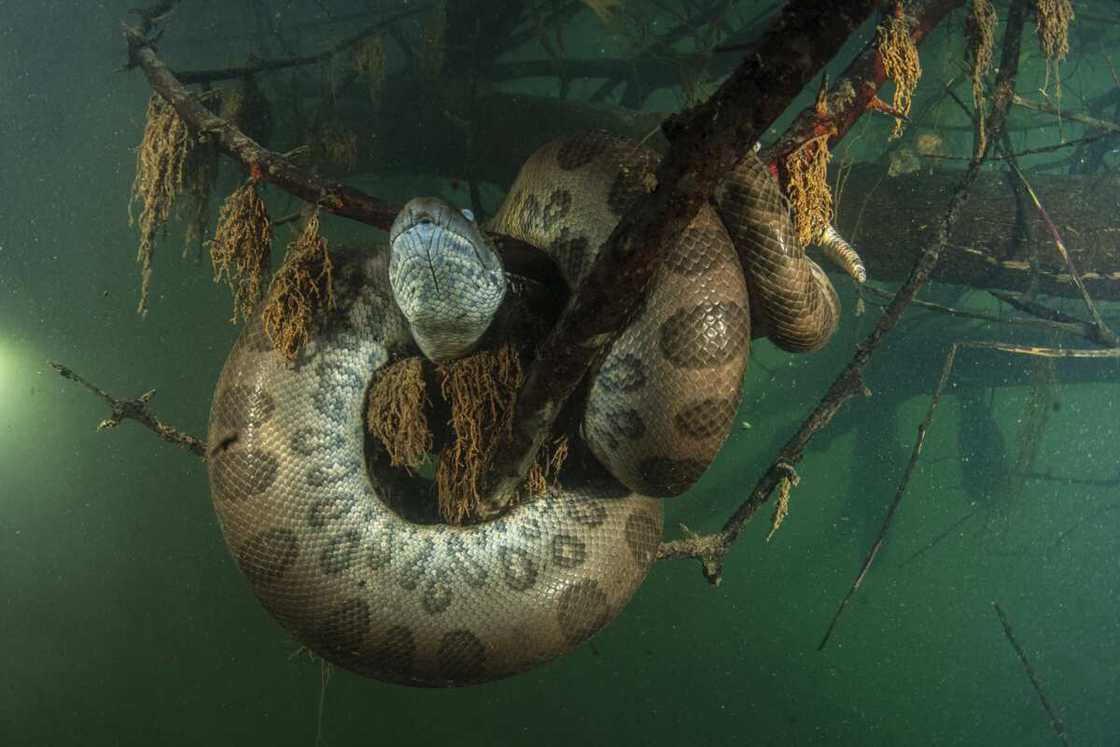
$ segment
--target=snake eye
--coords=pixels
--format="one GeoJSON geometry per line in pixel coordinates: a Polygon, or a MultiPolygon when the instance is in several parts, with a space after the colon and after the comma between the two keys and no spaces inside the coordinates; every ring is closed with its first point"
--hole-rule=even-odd
{"type": "Polygon", "coordinates": [[[465,208],[460,211],[464,217],[471,222],[475,222],[475,217],[473,213],[470,209],[465,208]]]}

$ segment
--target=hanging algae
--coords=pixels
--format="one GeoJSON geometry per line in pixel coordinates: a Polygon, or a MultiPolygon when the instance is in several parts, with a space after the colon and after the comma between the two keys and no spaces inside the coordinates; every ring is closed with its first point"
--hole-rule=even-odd
{"type": "Polygon", "coordinates": [[[439,367],[442,395],[450,404],[454,441],[442,452],[436,471],[436,482],[441,516],[450,524],[459,524],[481,514],[481,491],[484,487],[483,477],[493,461],[496,446],[511,427],[517,392],[523,380],[523,374],[518,354],[509,344],[494,350],[486,350],[469,355],[439,367]]]}
{"type": "Polygon", "coordinates": [[[137,312],[143,315],[147,312],[152,273],[152,258],[156,234],[166,223],[170,216],[175,197],[184,187],[188,161],[195,142],[186,125],[169,103],[155,93],[149,98],[146,124],[142,140],[137,150],[137,163],[129,209],[130,223],[138,223],[140,234],[137,260],[141,268],[141,292],[137,312]],[[134,218],[132,208],[136,202],[142,203],[139,218],[134,218]]]}
{"type": "Polygon", "coordinates": [[[386,78],[385,63],[385,45],[381,35],[377,35],[367,39],[353,49],[353,66],[355,70],[366,78],[368,94],[373,110],[378,112],[381,107],[386,78]]]}
{"type": "Polygon", "coordinates": [[[272,225],[265,207],[257,193],[255,180],[249,180],[228,196],[221,208],[215,235],[209,246],[215,282],[226,277],[233,295],[233,314],[230,320],[235,322],[240,318],[248,318],[261,298],[264,286],[264,279],[268,272],[273,235],[272,225]]]}
{"type": "Polygon", "coordinates": [[[414,356],[397,361],[380,372],[370,391],[367,418],[367,429],[385,446],[392,466],[402,466],[412,472],[422,464],[432,447],[432,436],[424,409],[429,402],[426,392],[421,358],[414,356]]]}
{"type": "Polygon", "coordinates": [[[308,341],[316,312],[324,308],[333,309],[332,264],[327,243],[319,234],[319,220],[317,212],[308,219],[301,234],[288,246],[284,261],[272,280],[263,312],[264,330],[274,349],[282,352],[290,359],[294,359],[299,349],[308,341]]]}
{"type": "MultiPolygon", "coordinates": [[[[911,34],[901,1],[895,7],[894,11],[877,28],[877,41],[878,49],[886,74],[895,84],[892,105],[896,112],[907,116],[911,110],[912,97],[922,73],[918,51],[911,34]]],[[[893,132],[889,138],[893,140],[901,136],[903,129],[903,120],[896,117],[893,132]]]]}
{"type": "Polygon", "coordinates": [[[827,181],[827,167],[831,157],[828,147],[828,133],[809,139],[786,158],[787,181],[786,188],[792,211],[797,241],[803,246],[819,242],[829,225],[832,217],[832,194],[827,181]]]}
{"type": "Polygon", "coordinates": [[[613,21],[615,14],[619,11],[623,4],[623,0],[582,0],[583,4],[595,13],[603,24],[609,24],[613,21]]]}
{"type": "MultiPolygon", "coordinates": [[[[517,394],[524,378],[518,353],[508,344],[493,350],[484,350],[437,367],[441,379],[440,394],[450,407],[453,439],[439,455],[435,479],[440,515],[449,524],[460,525],[486,516],[482,503],[486,475],[493,465],[499,442],[510,433],[517,394]]],[[[413,357],[395,362],[379,374],[370,391],[367,413],[367,428],[384,446],[390,458],[390,464],[412,471],[425,461],[434,444],[425,409],[431,403],[426,392],[421,358],[413,357]]],[[[560,470],[568,454],[568,440],[563,435],[551,439],[540,451],[526,478],[525,491],[528,495],[540,495],[556,484],[560,470]]]]}
{"type": "Polygon", "coordinates": [[[983,154],[987,148],[985,121],[984,77],[991,68],[994,46],[994,36],[998,18],[996,11],[989,0],[972,0],[966,20],[966,56],[968,61],[977,127],[976,156],[983,154]]]}
{"type": "Polygon", "coordinates": [[[1075,16],[1071,0],[1036,0],[1037,11],[1036,16],[1036,29],[1041,49],[1047,60],[1046,67],[1046,75],[1041,92],[1045,95],[1052,72],[1055,79],[1055,96],[1061,97],[1061,85],[1059,66],[1069,52],[1068,34],[1070,25],[1075,16]]]}

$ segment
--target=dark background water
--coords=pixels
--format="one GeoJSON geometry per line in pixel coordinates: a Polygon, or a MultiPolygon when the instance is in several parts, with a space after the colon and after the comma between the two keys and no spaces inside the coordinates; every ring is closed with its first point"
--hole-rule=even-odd
{"type": "MultiPolygon", "coordinates": [[[[0,2],[0,743],[5,745],[268,744],[325,744],[1049,744],[1056,739],[990,605],[1002,604],[1075,743],[1120,743],[1120,489],[1029,478],[1013,496],[1000,489],[1025,402],[1027,359],[963,352],[956,386],[949,389],[890,540],[823,653],[816,645],[873,539],[896,487],[948,344],[957,339],[1011,335],[1006,330],[915,312],[867,371],[873,397],[852,402],[807,454],[786,524],[768,543],[765,517],[753,523],[729,558],[722,586],[710,588],[692,562],[660,563],[618,621],[570,656],[513,679],[465,690],[428,691],[389,686],[336,671],[322,691],[320,671],[258,606],[228,555],[209,504],[205,470],[199,461],[130,422],[109,433],[95,430],[108,411],[94,395],[52,373],[45,361],[60,360],[121,397],[156,388],[156,413],[187,432],[203,434],[212,385],[237,330],[228,323],[228,291],[212,283],[208,266],[180,258],[177,228],[160,247],[150,315],[136,317],[135,237],[126,209],[149,87],[139,71],[120,72],[126,56],[118,25],[132,2],[0,2]]],[[[850,288],[843,286],[846,324],[826,352],[793,358],[764,343],[757,345],[740,422],[715,467],[690,494],[669,504],[666,528],[717,529],[850,355],[875,316],[854,317],[850,288]]],[[[1036,471],[1090,482],[1116,478],[1119,450],[1116,364],[1080,362],[1057,367],[1056,403],[1042,437],[1036,471]]],[[[248,3],[185,2],[161,51],[181,66],[241,62],[261,21],[248,3]]],[[[1106,37],[1065,66],[1066,105],[1112,86],[1105,57],[1120,61],[1120,45],[1106,37]]],[[[959,64],[960,12],[922,49],[931,91],[959,64]]],[[[612,40],[586,12],[572,25],[568,53],[618,54],[612,40]]],[[[293,1],[269,6],[281,25],[365,6],[293,1]]],[[[419,179],[373,181],[388,199],[447,187],[419,179]]],[[[1043,76],[1029,29],[1020,91],[1035,91],[1043,76]]],[[[329,238],[372,244],[383,238],[369,229],[327,222],[329,238]]],[[[856,147],[871,159],[884,147],[885,124],[861,128],[856,147]]],[[[992,312],[996,304],[946,286],[929,294],[992,312]]],[[[1113,2],[1079,3],[1085,15],[1117,18],[1113,2]]],[[[968,133],[953,135],[944,119],[946,147],[966,153],[968,133]]],[[[1055,142],[1049,131],[1018,136],[1024,146],[1055,142]]],[[[670,93],[648,104],[664,110],[680,101],[670,93]]]]}

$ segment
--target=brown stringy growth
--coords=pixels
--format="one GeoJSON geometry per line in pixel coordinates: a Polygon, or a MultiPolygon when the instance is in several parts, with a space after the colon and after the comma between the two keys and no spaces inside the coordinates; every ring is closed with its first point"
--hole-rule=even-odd
{"type": "MultiPolygon", "coordinates": [[[[902,3],[900,1],[895,7],[894,12],[881,23],[877,30],[877,41],[878,49],[886,74],[895,84],[892,106],[898,113],[909,115],[913,95],[922,73],[918,50],[910,34],[909,25],[906,21],[902,3]]],[[[903,119],[897,118],[890,140],[901,136],[903,129],[903,119]]]]}
{"type": "Polygon", "coordinates": [[[1060,98],[1061,94],[1061,82],[1058,67],[1068,54],[1069,50],[1068,35],[1069,27],[1075,16],[1071,0],[1036,0],[1037,11],[1036,16],[1036,29],[1041,49],[1047,60],[1046,75],[1042,88],[1044,95],[1047,89],[1052,71],[1055,79],[1055,95],[1060,98]]]}
{"type": "Polygon", "coordinates": [[[368,93],[374,111],[380,110],[383,95],[386,75],[385,68],[385,48],[383,38],[379,35],[371,37],[355,47],[353,53],[353,65],[356,71],[366,78],[368,93]]]}
{"type": "Polygon", "coordinates": [[[137,260],[141,268],[141,293],[137,311],[142,315],[146,314],[149,300],[152,272],[152,256],[156,234],[166,223],[171,213],[175,197],[183,188],[188,160],[194,141],[185,124],[170,104],[156,93],[149,98],[146,124],[142,140],[137,150],[136,170],[129,207],[130,224],[137,221],[140,233],[137,260]],[[132,208],[137,201],[141,204],[140,217],[134,218],[132,208]]]}
{"type": "Polygon", "coordinates": [[[263,313],[264,330],[274,348],[282,352],[290,359],[294,359],[297,352],[308,340],[316,312],[324,308],[333,308],[332,264],[327,243],[320,235],[318,214],[313,214],[308,220],[301,234],[288,246],[284,261],[271,283],[263,313]]]}
{"type": "Polygon", "coordinates": [[[623,4],[623,0],[582,0],[583,4],[595,13],[603,24],[610,24],[613,19],[615,14],[623,4]]]}
{"type": "Polygon", "coordinates": [[[560,470],[569,453],[569,444],[566,436],[562,435],[543,445],[539,451],[535,462],[530,469],[526,478],[525,490],[529,496],[536,496],[544,494],[551,487],[556,487],[560,470]]]}
{"type": "Polygon", "coordinates": [[[396,362],[382,370],[370,391],[367,422],[368,430],[385,446],[392,466],[402,466],[411,471],[420,466],[431,449],[433,440],[425,412],[425,406],[429,404],[423,374],[423,363],[420,357],[414,356],[396,362]]]}
{"type": "Polygon", "coordinates": [[[450,524],[457,525],[480,515],[483,478],[493,461],[494,451],[502,436],[508,433],[511,426],[517,392],[523,380],[523,374],[518,354],[511,346],[505,345],[497,349],[481,351],[439,367],[442,395],[451,405],[451,424],[456,435],[453,442],[443,450],[436,471],[436,484],[441,516],[450,524]]]}
{"type": "Polygon", "coordinates": [[[345,171],[352,171],[356,165],[359,154],[358,139],[356,133],[349,129],[334,124],[326,123],[317,128],[313,135],[317,151],[328,160],[345,171]]]}
{"type": "Polygon", "coordinates": [[[182,215],[186,225],[183,256],[186,257],[190,248],[200,246],[208,230],[210,200],[218,169],[218,150],[212,142],[200,143],[191,151],[186,169],[184,190],[188,200],[182,211],[182,215]]]}
{"type": "Polygon", "coordinates": [[[766,538],[767,543],[780,527],[788,514],[792,488],[797,486],[800,480],[799,476],[791,470],[780,479],[778,486],[778,495],[776,503],[771,519],[771,526],[766,538]]]}
{"type": "Polygon", "coordinates": [[[266,209],[256,190],[256,182],[250,179],[229,195],[221,207],[214,238],[208,245],[216,282],[225,277],[233,294],[233,313],[230,321],[235,322],[240,318],[248,318],[262,297],[265,277],[269,270],[273,232],[271,222],[266,209]]]}
{"type": "Polygon", "coordinates": [[[986,150],[984,78],[990,69],[993,57],[995,31],[998,20],[997,13],[989,0],[972,0],[966,20],[966,55],[968,60],[974,105],[976,110],[977,132],[976,153],[977,157],[986,150]]]}
{"type": "Polygon", "coordinates": [[[829,134],[823,134],[805,142],[786,158],[787,183],[786,189],[791,205],[797,241],[803,246],[818,242],[832,219],[832,197],[827,178],[827,167],[831,156],[828,147],[829,134]]]}

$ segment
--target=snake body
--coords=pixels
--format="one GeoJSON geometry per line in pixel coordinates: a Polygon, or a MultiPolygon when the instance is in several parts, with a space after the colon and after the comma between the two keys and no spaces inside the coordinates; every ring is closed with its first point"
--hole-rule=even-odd
{"type": "MultiPolygon", "coordinates": [[[[366,390],[375,371],[418,345],[442,355],[447,349],[443,336],[418,333],[409,323],[425,313],[396,273],[390,283],[386,256],[336,255],[335,306],[293,363],[270,347],[258,318],[245,326],[215,386],[209,429],[211,493],[227,544],[259,600],[292,635],[325,659],[359,674],[397,683],[435,687],[472,684],[524,671],[576,647],[618,614],[647,574],[662,534],[661,496],[678,494],[699,477],[723,442],[735,413],[748,350],[752,317],[788,347],[807,350],[824,343],[836,322],[835,294],[824,275],[790,239],[789,218],[770,174],[756,160],[741,191],[721,195],[721,202],[745,212],[739,226],[706,208],[668,256],[645,305],[599,367],[589,389],[582,435],[615,479],[565,474],[561,486],[488,522],[465,527],[412,523],[390,508],[394,482],[366,464],[364,419],[366,390]],[[778,309],[748,303],[748,289],[760,298],[778,298],[778,309]],[[732,242],[727,229],[752,243],[747,251],[732,242]],[[746,282],[734,257],[738,248],[748,273],[746,282]]],[[[652,185],[655,156],[601,132],[548,143],[527,162],[491,227],[523,237],[554,255],[570,283],[576,286],[623,210],[652,185]]],[[[401,227],[432,239],[425,214],[401,227]]],[[[459,276],[430,274],[445,285],[459,276]]],[[[428,328],[463,333],[441,322],[428,328]]]]}

